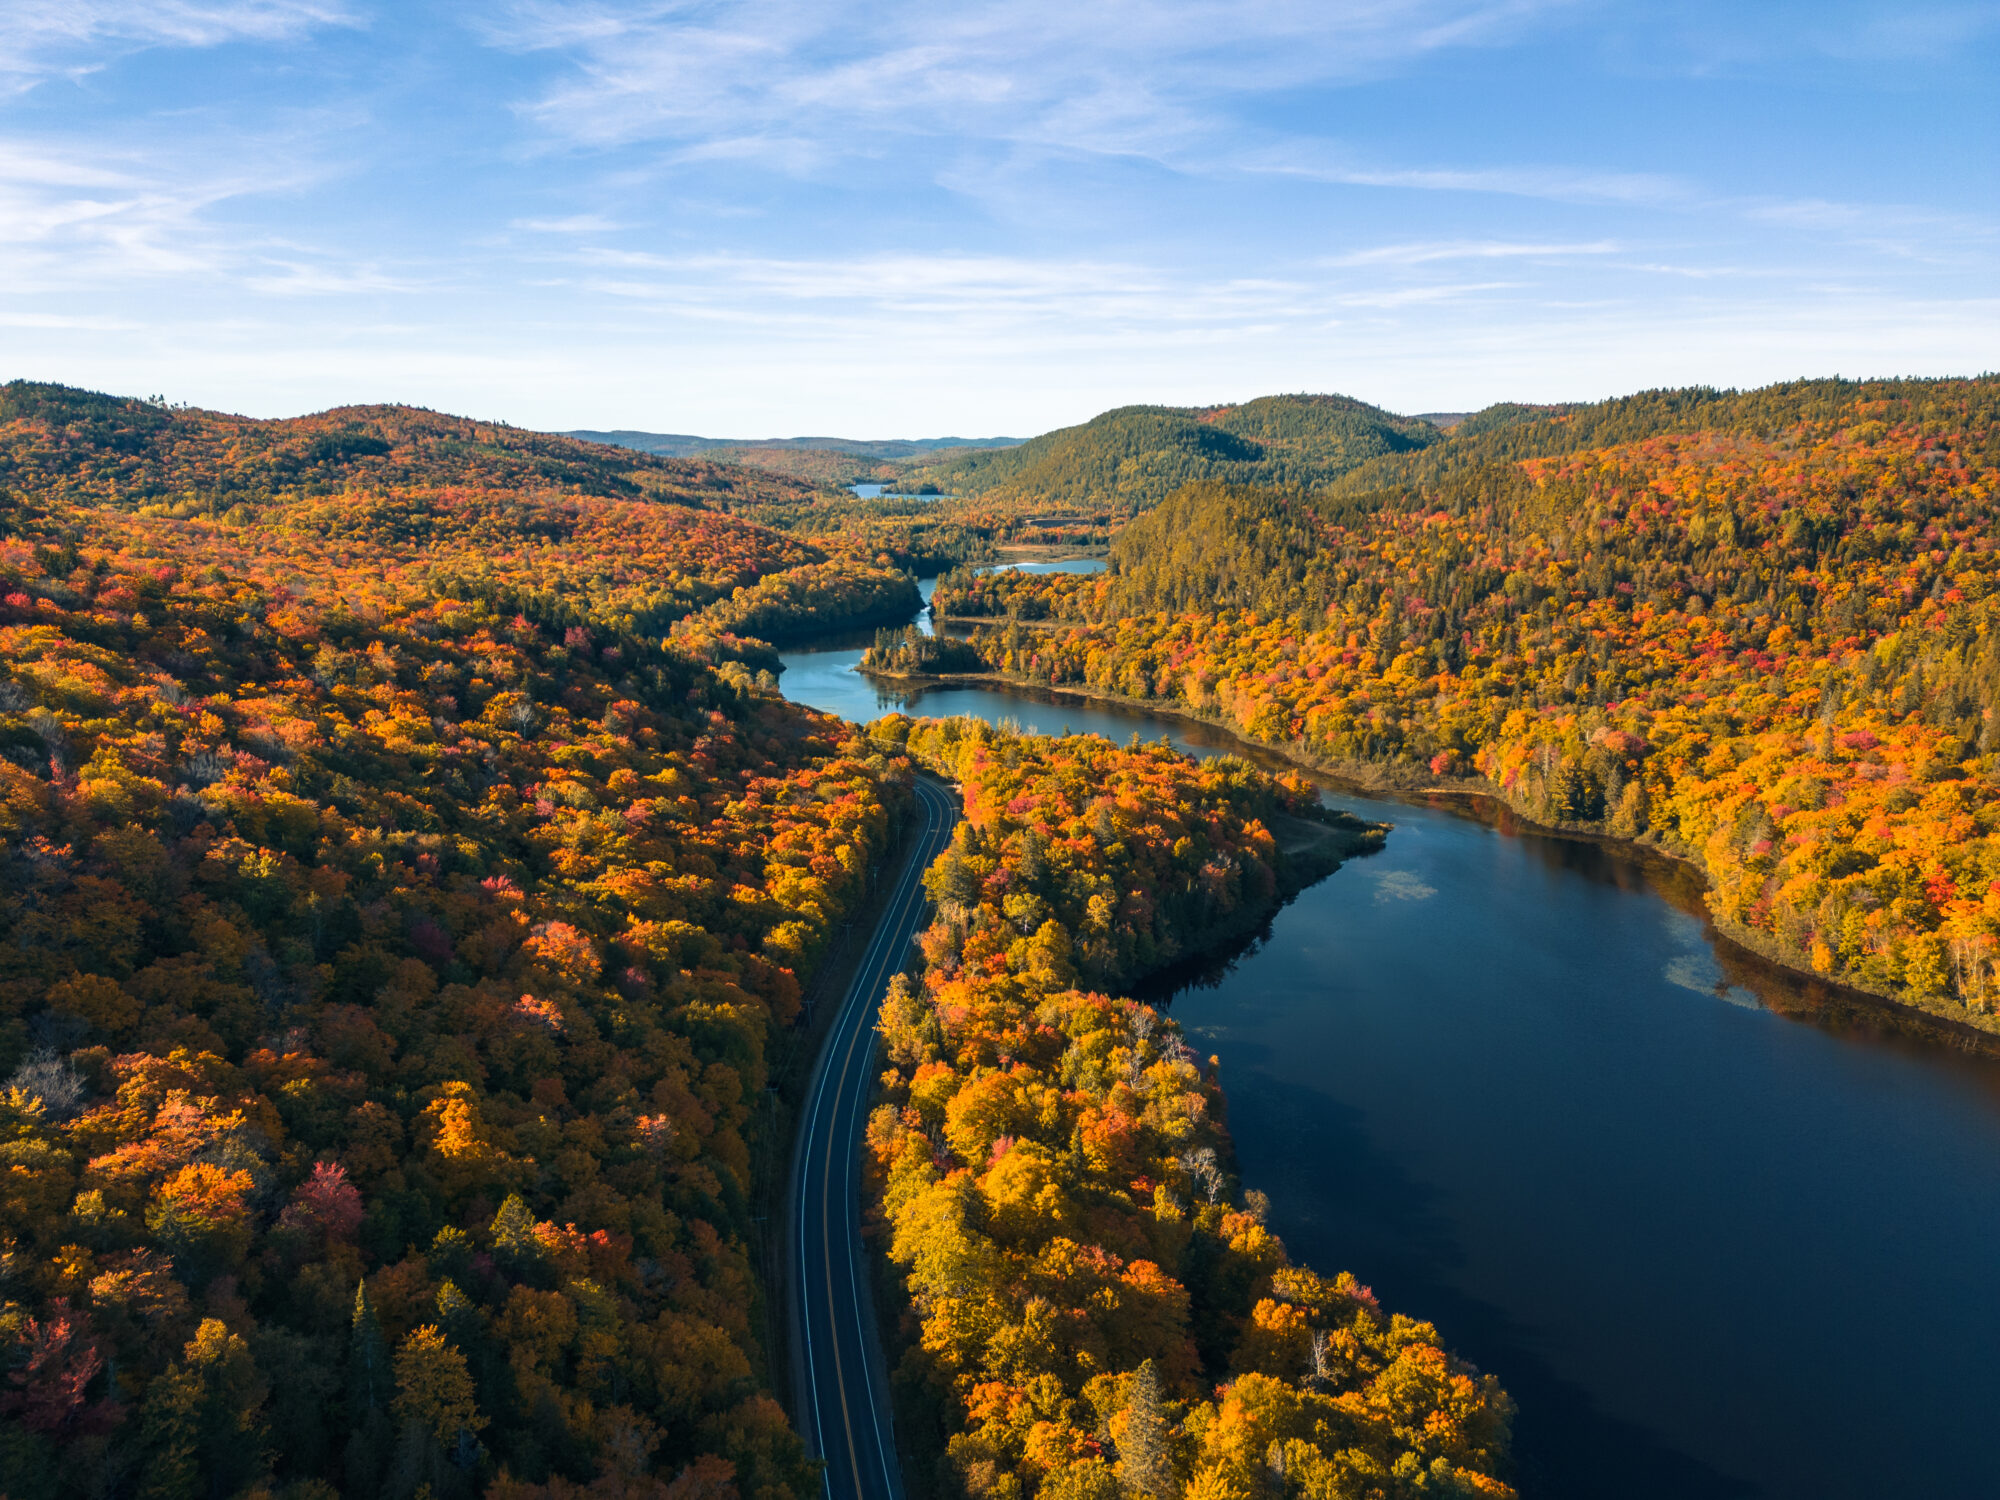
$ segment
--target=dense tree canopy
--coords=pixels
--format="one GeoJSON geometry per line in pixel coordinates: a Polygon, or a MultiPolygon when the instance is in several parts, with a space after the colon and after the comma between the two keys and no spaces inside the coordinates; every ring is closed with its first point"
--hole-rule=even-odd
{"type": "Polygon", "coordinates": [[[1398,417],[1347,397],[1299,395],[1262,398],[1238,405],[1199,409],[1131,407],[1110,411],[1080,426],[1059,430],[1008,448],[975,451],[919,471],[918,477],[948,492],[977,498],[974,515],[1023,515],[1049,511],[1111,516],[1145,509],[1185,483],[1207,479],[1266,484],[1324,484],[1374,458],[1419,449],[1440,439],[1438,430],[1421,420],[1398,417]]]}
{"type": "Polygon", "coordinates": [[[926,878],[937,908],[918,985],[899,979],[882,1008],[886,1098],[869,1123],[876,1189],[910,1301],[909,1339],[896,1375],[921,1440],[938,1444],[937,1489],[988,1498],[1285,1496],[1308,1500],[1513,1494],[1501,1480],[1512,1405],[1495,1382],[1450,1357],[1432,1326],[1382,1312],[1365,1286],[1291,1266],[1256,1194],[1237,1191],[1214,1066],[1197,1059],[1173,1023],[1146,1005],[1102,992],[1267,913],[1291,861],[1271,829],[1312,810],[1310,789],[1228,759],[1194,762],[1161,743],[1121,749],[1098,737],[1025,738],[976,722],[885,720],[871,731],[962,786],[967,816],[926,878]]]}
{"type": "Polygon", "coordinates": [[[777,618],[760,581],[787,577],[786,604],[822,611],[850,589],[907,591],[903,575],[685,505],[441,484],[422,482],[260,502],[253,514],[150,515],[80,506],[63,484],[10,499],[0,514],[0,1437],[0,1485],[13,1500],[82,1496],[570,1494],[592,1483],[629,1495],[782,1500],[816,1487],[762,1368],[748,1178],[769,1032],[788,1023],[829,931],[854,909],[907,791],[903,772],[844,725],[753,691],[740,668],[712,669],[657,632],[663,622],[749,595],[753,624],[777,618]]]}
{"type": "Polygon", "coordinates": [[[265,421],[117,397],[62,386],[15,381],[0,387],[0,482],[51,499],[114,504],[121,507],[166,506],[187,514],[353,487],[392,488],[416,484],[545,490],[610,498],[644,498],[694,504],[806,499],[811,487],[778,475],[698,460],[672,459],[418,409],[389,405],[340,408],[302,418],[265,421]]]}
{"type": "Polygon", "coordinates": [[[1087,622],[1052,631],[1011,624],[979,636],[990,666],[1048,684],[1075,683],[1218,716],[1255,738],[1333,766],[1492,789],[1538,820],[1650,839],[1701,864],[1719,917],[1739,936],[1802,967],[1982,1025],[1994,1022],[2000,931],[2000,379],[1805,385],[1749,393],[1667,392],[1511,423],[1377,466],[1373,478],[1410,474],[1394,487],[1360,488],[1366,469],[1329,492],[1193,486],[1119,533],[1113,576],[946,582],[936,595],[941,614],[1087,622]]]}
{"type": "MultiPolygon", "coordinates": [[[[1130,1486],[1161,1497],[1280,1483],[1305,1495],[1499,1493],[1507,1398],[1351,1283],[1296,1270],[1232,1186],[1215,1082],[1153,1011],[1100,993],[1258,921],[1288,886],[1380,834],[1311,817],[1305,789],[1232,762],[895,720],[864,736],[769,694],[770,639],[910,615],[918,601],[904,562],[984,556],[989,531],[903,502],[856,502],[721,471],[389,407],[267,424],[17,383],[0,404],[0,1158],[0,1471],[11,1500],[261,1494],[786,1500],[817,1483],[767,1385],[750,1195],[767,1045],[887,846],[914,757],[964,783],[969,819],[928,880],[941,905],[922,991],[899,984],[884,1016],[899,1070],[872,1136],[922,1332],[904,1372],[950,1442],[950,1481],[978,1495],[1130,1486]],[[951,1223],[998,1246],[994,1277],[975,1286],[988,1343],[939,1345],[937,1257],[988,1253],[951,1223]]],[[[1279,412],[1258,441],[1294,441],[1279,412]]]]}

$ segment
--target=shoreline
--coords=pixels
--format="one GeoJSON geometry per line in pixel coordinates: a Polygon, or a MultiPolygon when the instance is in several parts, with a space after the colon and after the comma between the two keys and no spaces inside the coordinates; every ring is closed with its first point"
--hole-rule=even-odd
{"type": "MultiPolygon", "coordinates": [[[[1170,1015],[1165,999],[1148,992],[1178,972],[1224,961],[1256,938],[1302,892],[1328,877],[1350,859],[1382,849],[1389,825],[1369,822],[1348,811],[1321,806],[1300,815],[1280,812],[1266,821],[1280,854],[1273,872],[1278,883],[1271,898],[1244,907],[1204,931],[1187,949],[1148,966],[1135,975],[1103,978],[1103,990],[1170,1015]]],[[[872,1284],[872,1323],[885,1363],[896,1370],[921,1339],[911,1309],[905,1272],[889,1256],[890,1227],[881,1208],[881,1186],[865,1157],[861,1170],[864,1187],[862,1238],[868,1247],[872,1284]]],[[[918,1500],[938,1500],[940,1488],[933,1480],[946,1449],[911,1388],[883,1371],[894,1417],[892,1437],[908,1492],[918,1500]]],[[[1231,1171],[1237,1172],[1235,1139],[1228,1129],[1228,1097],[1214,1066],[1196,1063],[1213,1090],[1231,1171]]],[[[919,773],[945,788],[963,814],[963,787],[941,771],[911,757],[919,773]]],[[[870,1112],[883,1103],[883,1074],[869,1086],[870,1112]]]]}
{"type": "MultiPolygon", "coordinates": [[[[1412,772],[1400,774],[1374,762],[1331,762],[1293,747],[1252,741],[1231,723],[1184,705],[1138,699],[1085,685],[1051,685],[998,672],[903,674],[856,668],[869,679],[906,687],[978,687],[1037,691],[1058,698],[1107,704],[1198,725],[1225,733],[1252,755],[1264,754],[1366,794],[1463,800],[1477,816],[1483,803],[1535,834],[1598,844],[1641,862],[1658,862],[1698,879],[1705,897],[1710,885],[1706,872],[1695,859],[1646,836],[1632,840],[1587,827],[1544,823],[1521,812],[1484,778],[1436,778],[1412,772]]],[[[1763,934],[1742,928],[1716,915],[1703,899],[1704,914],[1717,935],[1751,961],[1778,970],[1789,982],[1821,987],[1831,1000],[1895,1019],[1920,1021],[1933,1041],[1957,1043],[1960,1050],[2000,1057],[2000,1018],[1989,1018],[1991,1024],[1933,1010],[1880,991],[1824,975],[1788,956],[1763,934]]]]}

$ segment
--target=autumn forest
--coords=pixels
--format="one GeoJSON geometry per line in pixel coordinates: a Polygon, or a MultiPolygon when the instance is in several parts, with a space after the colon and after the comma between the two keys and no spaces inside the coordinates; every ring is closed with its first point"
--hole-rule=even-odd
{"type": "Polygon", "coordinates": [[[1105,576],[958,573],[939,587],[937,609],[968,624],[985,666],[1026,680],[1098,691],[1216,718],[1257,742],[1370,781],[1484,791],[1544,824],[1641,840],[1695,864],[1711,882],[1710,905],[1734,937],[1800,968],[1973,1025],[1993,1028],[2000,985],[2000,720],[2000,535],[2000,381],[1809,383],[1749,393],[1664,392],[1556,414],[1520,409],[1501,424],[1410,453],[1373,459],[1319,490],[1257,488],[1207,480],[1184,488],[1119,532],[1105,576]]]}
{"type": "Polygon", "coordinates": [[[267,422],[16,381],[0,400],[0,1498],[494,1496],[504,1500],[809,1500],[823,1480],[794,1423],[770,1237],[815,997],[840,985],[910,840],[919,776],[953,791],[963,816],[923,881],[921,937],[880,1001],[860,1178],[908,1490],[914,1500],[1383,1500],[1515,1494],[1507,1372],[1483,1372],[1339,1267],[1296,1264],[1234,1159],[1224,1065],[1136,992],[1173,963],[1238,946],[1301,890],[1396,834],[1325,807],[1309,769],[1366,785],[1492,800],[1561,833],[1640,846],[1697,870],[1719,927],[1772,961],[1973,1031],[2000,1025],[2000,378],[1653,392],[1588,406],[1501,406],[1445,426],[1329,396],[1121,411],[1016,446],[912,452],[883,469],[939,494],[857,499],[819,458],[651,453],[394,406],[267,422]],[[781,647],[874,630],[864,667],[886,682],[984,679],[1144,705],[1231,729],[1259,761],[896,713],[860,725],[786,701],[781,647]],[[994,571],[1052,546],[1107,557],[1101,573],[994,571]],[[916,629],[920,577],[937,576],[934,634],[916,629]]]}

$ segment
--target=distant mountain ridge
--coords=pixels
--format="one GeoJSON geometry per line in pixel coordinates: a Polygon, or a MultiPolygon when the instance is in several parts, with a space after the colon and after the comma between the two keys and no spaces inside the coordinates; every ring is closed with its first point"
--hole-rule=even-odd
{"type": "Polygon", "coordinates": [[[683,434],[654,433],[634,430],[573,430],[560,434],[567,437],[671,457],[707,456],[719,450],[765,449],[826,451],[856,458],[899,459],[931,454],[941,450],[965,448],[1000,448],[1015,445],[1025,440],[1010,437],[867,440],[815,436],[763,439],[722,439],[683,434]]]}
{"type": "Polygon", "coordinates": [[[667,434],[628,430],[577,430],[563,436],[666,457],[726,464],[766,471],[816,485],[842,487],[858,482],[892,482],[913,465],[942,456],[1017,444],[1019,439],[1000,437],[984,439],[945,438],[864,440],[813,436],[758,440],[717,439],[688,434],[667,434]]]}

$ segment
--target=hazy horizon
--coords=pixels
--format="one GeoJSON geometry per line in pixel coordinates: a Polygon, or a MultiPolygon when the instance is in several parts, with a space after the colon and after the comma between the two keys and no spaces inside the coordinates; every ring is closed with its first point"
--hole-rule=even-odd
{"type": "MultiPolygon", "coordinates": [[[[1464,418],[1493,405],[1549,406],[1588,403],[1503,396],[1480,407],[1398,409],[1346,391],[1264,391],[1224,400],[1165,403],[1122,402],[1078,414],[1033,431],[984,435],[919,432],[888,435],[823,432],[798,434],[769,432],[754,436],[691,432],[664,425],[653,427],[548,427],[514,421],[477,410],[457,410],[414,402],[351,401],[310,409],[261,412],[169,400],[169,405],[183,405],[256,420],[284,420],[315,416],[336,410],[386,405],[433,411],[443,416],[496,423],[524,430],[602,442],[621,435],[694,441],[713,446],[808,445],[820,442],[886,446],[900,444],[958,444],[970,447],[1021,443],[1047,433],[1088,424],[1094,418],[1124,407],[1147,405],[1193,410],[1216,410],[1271,396],[1339,396],[1359,400],[1399,418],[1428,419],[1444,416],[1464,418]]],[[[1864,374],[1857,376],[1805,373],[1791,380],[1846,379],[1857,381],[1908,379],[1988,379],[1997,372],[1986,369],[1915,375],[1864,374]]],[[[1612,392],[1592,400],[1607,400],[1670,387],[1657,384],[1612,392]]],[[[1762,382],[1757,386],[1729,387],[1710,381],[1695,381],[1688,386],[1748,390],[1787,381],[1762,382]]],[[[101,390],[97,393],[124,399],[153,400],[161,393],[142,397],[131,391],[101,390]]],[[[33,374],[8,377],[35,382],[33,374]]]]}

